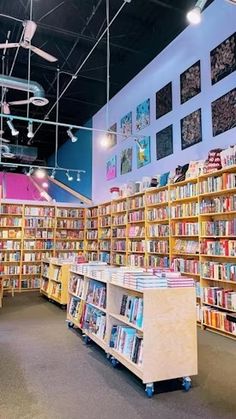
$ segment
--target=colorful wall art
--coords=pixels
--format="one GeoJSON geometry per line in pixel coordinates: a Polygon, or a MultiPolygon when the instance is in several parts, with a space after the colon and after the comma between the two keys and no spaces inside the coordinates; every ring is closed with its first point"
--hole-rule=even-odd
{"type": "Polygon", "coordinates": [[[201,79],[200,64],[200,60],[197,62],[186,70],[186,71],[182,73],[180,77],[181,93],[181,104],[185,103],[187,101],[201,92],[201,79]]]}
{"type": "Polygon", "coordinates": [[[131,147],[121,151],[120,160],[120,174],[122,175],[128,173],[132,171],[132,147],[131,147]]]}
{"type": "Polygon", "coordinates": [[[236,33],[235,33],[229,37],[214,49],[210,52],[211,64],[211,80],[213,85],[236,70],[236,33]]]}
{"type": "Polygon", "coordinates": [[[201,109],[199,109],[184,117],[181,121],[181,146],[182,150],[183,150],[196,144],[202,141],[202,136],[201,115],[201,109]]]}
{"type": "Polygon", "coordinates": [[[150,99],[148,99],[146,100],[137,106],[136,111],[136,128],[137,130],[141,130],[147,126],[150,125],[150,99]]]}
{"type": "Polygon", "coordinates": [[[172,110],[172,83],[170,82],[156,93],[156,119],[158,119],[172,110]]]}
{"type": "Polygon", "coordinates": [[[117,158],[118,157],[114,156],[113,157],[109,159],[106,163],[106,180],[110,180],[116,178],[117,174],[117,158]]]}
{"type": "Polygon", "coordinates": [[[173,126],[171,125],[156,133],[156,159],[159,160],[172,154],[173,152],[173,126]]]}
{"type": "Polygon", "coordinates": [[[117,135],[113,133],[116,132],[117,132],[117,125],[115,122],[109,129],[108,131],[112,131],[112,133],[108,133],[107,135],[108,139],[108,147],[107,147],[108,149],[114,147],[117,143],[117,135]]]}
{"type": "Polygon", "coordinates": [[[150,136],[146,136],[139,139],[138,138],[138,143],[136,144],[137,162],[137,168],[140,168],[150,163],[151,162],[150,143],[150,136]]]}
{"type": "Polygon", "coordinates": [[[236,87],[229,92],[216,100],[212,104],[212,120],[213,136],[215,136],[236,127],[236,87]]]}
{"type": "Polygon", "coordinates": [[[120,122],[121,132],[123,135],[123,139],[125,139],[132,135],[132,112],[130,112],[124,116],[121,120],[120,122]]]}

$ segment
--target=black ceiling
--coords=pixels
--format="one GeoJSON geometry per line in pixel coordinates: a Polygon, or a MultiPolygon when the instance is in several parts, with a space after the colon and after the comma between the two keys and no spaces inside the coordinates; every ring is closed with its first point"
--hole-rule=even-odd
{"type": "MultiPolygon", "coordinates": [[[[42,120],[56,99],[56,77],[57,67],[66,72],[74,74],[105,28],[106,22],[106,0],[33,0],[33,20],[37,23],[38,27],[33,40],[33,44],[44,49],[58,58],[58,62],[51,64],[34,54],[31,58],[31,79],[40,83],[45,89],[50,104],[42,108],[30,106],[30,116],[42,120]]],[[[127,3],[111,27],[110,32],[111,63],[110,68],[110,98],[114,95],[178,35],[186,26],[186,12],[195,4],[195,0],[133,0],[127,3]]],[[[59,118],[60,122],[82,125],[106,103],[106,37],[104,37],[60,101],[60,111],[59,118]]],[[[55,141],[55,129],[48,126],[42,126],[33,140],[33,145],[39,147],[41,159],[53,153],[55,141]]],[[[0,13],[7,14],[22,19],[29,19],[30,7],[30,0],[0,0],[0,13]]],[[[11,43],[19,40],[22,29],[21,23],[0,16],[0,43],[5,42],[9,30],[11,43]]],[[[20,49],[12,76],[27,78],[27,70],[28,54],[26,50],[20,49]]],[[[124,0],[110,0],[110,18],[112,18],[122,4],[124,0]]],[[[15,50],[9,49],[7,53],[7,70],[10,70],[14,58],[15,50]]],[[[26,116],[26,106],[18,106],[11,108],[11,113],[26,116]]],[[[20,127],[19,141],[23,144],[27,143],[25,124],[20,127]]],[[[8,94],[7,100],[22,98],[22,94],[12,89],[8,94]]],[[[70,76],[62,74],[60,78],[60,91],[69,82],[70,76]]],[[[59,135],[60,144],[66,139],[65,130],[60,130],[59,135]]],[[[50,115],[50,120],[55,120],[55,112],[50,115]]],[[[214,1],[210,0],[207,5],[214,1]]]]}

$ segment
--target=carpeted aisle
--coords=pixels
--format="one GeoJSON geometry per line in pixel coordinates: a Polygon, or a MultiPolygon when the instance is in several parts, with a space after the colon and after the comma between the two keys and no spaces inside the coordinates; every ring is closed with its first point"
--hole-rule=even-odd
{"type": "Polygon", "coordinates": [[[56,306],[48,302],[37,294],[26,293],[13,297],[8,296],[4,298],[4,306],[0,313],[0,419],[7,419],[153,419],[214,419],[228,419],[236,417],[236,342],[208,332],[199,331],[199,375],[193,378],[193,387],[189,393],[184,393],[176,382],[157,384],[155,396],[150,400],[145,397],[144,388],[138,379],[124,369],[114,369],[106,358],[104,353],[95,346],[85,346],[77,333],[67,329],[65,321],[65,312],[56,306]]]}

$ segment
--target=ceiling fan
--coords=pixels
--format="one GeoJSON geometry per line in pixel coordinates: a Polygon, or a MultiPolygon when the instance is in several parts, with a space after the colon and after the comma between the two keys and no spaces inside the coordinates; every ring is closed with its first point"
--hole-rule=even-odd
{"type": "Polygon", "coordinates": [[[35,33],[37,26],[37,25],[34,21],[28,20],[26,20],[22,22],[24,29],[24,34],[23,41],[19,43],[6,43],[0,44],[0,49],[5,49],[21,47],[26,49],[30,49],[30,50],[44,59],[50,62],[56,62],[57,58],[39,48],[38,48],[33,45],[31,45],[31,41],[35,33]]]}

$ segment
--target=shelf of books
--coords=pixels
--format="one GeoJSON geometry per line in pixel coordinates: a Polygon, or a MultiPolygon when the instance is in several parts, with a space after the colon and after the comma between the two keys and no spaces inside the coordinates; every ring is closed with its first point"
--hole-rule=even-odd
{"type": "Polygon", "coordinates": [[[145,266],[145,193],[140,193],[134,195],[127,198],[127,264],[130,266],[141,267],[145,266]]]}
{"type": "Polygon", "coordinates": [[[1,203],[0,208],[0,250],[1,264],[0,266],[3,291],[21,290],[21,251],[22,247],[23,225],[23,207],[16,204],[9,204],[1,203]]]}
{"type": "Polygon", "coordinates": [[[195,293],[193,281],[189,278],[184,281],[183,288],[176,284],[176,275],[168,282],[167,278],[146,272],[139,268],[126,267],[116,268],[93,263],[73,265],[70,272],[70,277],[68,290],[69,298],[67,313],[68,327],[78,327],[84,334],[86,344],[90,339],[104,349],[114,366],[121,363],[141,379],[146,386],[147,396],[152,397],[154,390],[154,382],[158,381],[183,377],[183,384],[185,389],[189,389],[191,380],[188,376],[197,374],[197,347],[195,309],[195,293]]]}
{"type": "Polygon", "coordinates": [[[84,250],[84,242],[85,212],[85,208],[63,207],[56,207],[56,223],[55,246],[55,256],[59,258],[66,259],[70,259],[76,256],[84,250]]]}
{"type": "Polygon", "coordinates": [[[146,205],[146,266],[154,268],[157,267],[169,268],[169,262],[170,231],[169,226],[169,197],[168,186],[158,188],[154,188],[146,191],[145,197],[146,205]]]}
{"type": "Polygon", "coordinates": [[[94,207],[87,208],[86,211],[85,232],[85,246],[84,253],[86,260],[91,261],[97,261],[98,259],[98,210],[98,206],[92,206],[94,207]]]}
{"type": "Polygon", "coordinates": [[[101,262],[105,262],[109,264],[111,260],[111,202],[109,202],[98,206],[98,258],[101,262]]]}
{"type": "Polygon", "coordinates": [[[24,224],[22,243],[21,277],[21,288],[27,290],[38,288],[40,289],[41,259],[53,256],[54,248],[54,239],[55,227],[54,223],[55,211],[55,207],[50,205],[29,205],[25,204],[23,208],[24,212],[23,220],[24,224]]]}
{"type": "Polygon", "coordinates": [[[171,264],[174,270],[178,271],[187,276],[194,277],[196,286],[197,312],[199,312],[200,304],[200,272],[199,249],[199,225],[198,178],[193,178],[169,185],[170,213],[170,254],[171,264]]]}
{"type": "Polygon", "coordinates": [[[66,258],[63,262],[60,258],[52,258],[43,260],[42,262],[41,277],[40,292],[51,300],[52,300],[63,306],[67,305],[68,297],[68,284],[70,265],[66,260],[66,258]]]}
{"type": "Polygon", "coordinates": [[[125,266],[127,263],[127,197],[123,197],[113,200],[111,203],[112,207],[111,226],[111,264],[117,266],[125,266]]]}
{"type": "Polygon", "coordinates": [[[199,177],[200,237],[201,288],[202,294],[202,322],[203,326],[212,330],[234,338],[236,337],[236,324],[227,319],[227,314],[236,313],[236,173],[230,169],[214,173],[199,177]]]}

